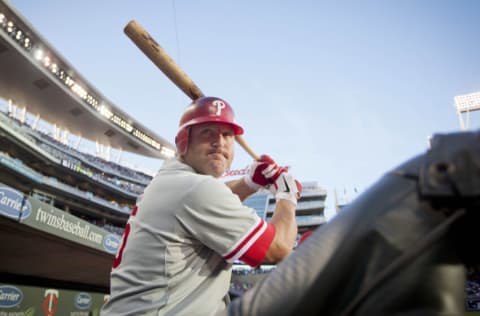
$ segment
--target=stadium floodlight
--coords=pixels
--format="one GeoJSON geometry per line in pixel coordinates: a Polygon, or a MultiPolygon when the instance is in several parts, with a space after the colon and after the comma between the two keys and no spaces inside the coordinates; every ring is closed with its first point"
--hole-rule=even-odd
{"type": "Polygon", "coordinates": [[[43,50],[41,49],[36,49],[34,52],[34,58],[39,61],[43,58],[44,54],[43,50]]]}
{"type": "Polygon", "coordinates": [[[13,33],[14,29],[15,31],[15,27],[13,23],[14,22],[9,21],[7,24],[7,32],[9,33],[13,33]]]}
{"type": "Polygon", "coordinates": [[[52,63],[51,67],[50,68],[52,73],[56,73],[58,71],[58,67],[56,63],[52,63]]]}
{"type": "Polygon", "coordinates": [[[110,109],[106,107],[106,106],[102,104],[98,109],[98,110],[102,116],[107,117],[105,118],[110,119],[113,115],[113,114],[110,110],[110,109]]]}
{"type": "Polygon", "coordinates": [[[29,38],[27,37],[25,37],[24,40],[24,47],[28,49],[31,47],[31,42],[29,38]]]}
{"type": "Polygon", "coordinates": [[[87,93],[86,89],[82,87],[82,86],[76,83],[72,80],[73,84],[71,87],[71,90],[81,98],[84,99],[86,99],[87,93]]]}
{"type": "Polygon", "coordinates": [[[45,56],[43,60],[43,63],[45,67],[49,67],[51,63],[51,60],[49,56],[45,56]]]}
{"type": "Polygon", "coordinates": [[[475,92],[477,93],[473,93],[464,95],[457,96],[454,98],[456,107],[459,112],[464,112],[478,110],[480,109],[480,92],[475,92]]]}
{"type": "Polygon", "coordinates": [[[455,103],[455,106],[459,120],[460,126],[462,130],[468,129],[469,116],[469,112],[480,110],[480,92],[476,92],[468,94],[456,96],[454,99],[455,103]],[[462,112],[467,114],[467,122],[465,123],[462,116],[462,112]]]}
{"type": "Polygon", "coordinates": [[[161,149],[161,153],[167,157],[170,158],[175,156],[175,151],[172,150],[164,146],[162,146],[161,149]]]}

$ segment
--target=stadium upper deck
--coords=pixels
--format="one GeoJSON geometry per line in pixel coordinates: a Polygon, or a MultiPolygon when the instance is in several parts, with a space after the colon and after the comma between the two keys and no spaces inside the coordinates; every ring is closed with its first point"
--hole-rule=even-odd
{"type": "Polygon", "coordinates": [[[0,1],[0,96],[7,100],[11,100],[19,108],[24,108],[52,124],[65,127],[72,133],[93,141],[97,141],[113,148],[134,153],[145,156],[165,159],[174,155],[175,147],[169,142],[161,137],[121,110],[106,98],[75,69],[12,7],[4,1],[0,1]]]}

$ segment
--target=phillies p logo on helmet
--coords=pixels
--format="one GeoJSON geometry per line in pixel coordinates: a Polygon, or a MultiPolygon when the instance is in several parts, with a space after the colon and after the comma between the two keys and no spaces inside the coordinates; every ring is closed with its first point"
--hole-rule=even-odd
{"type": "Polygon", "coordinates": [[[221,112],[226,106],[224,102],[220,100],[216,100],[212,102],[212,105],[216,107],[216,111],[215,114],[216,116],[220,116],[221,114],[221,112]]]}

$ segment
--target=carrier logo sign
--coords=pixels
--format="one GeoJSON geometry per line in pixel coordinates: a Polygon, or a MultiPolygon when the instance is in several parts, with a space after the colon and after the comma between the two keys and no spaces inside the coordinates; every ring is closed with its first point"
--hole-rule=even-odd
{"type": "Polygon", "coordinates": [[[23,299],[23,294],[21,290],[13,286],[7,286],[0,286],[0,308],[10,308],[20,304],[23,299]]]}
{"type": "Polygon", "coordinates": [[[92,298],[90,294],[83,292],[81,292],[75,296],[75,300],[74,303],[77,308],[83,310],[90,308],[92,304],[92,298]]]}
{"type": "Polygon", "coordinates": [[[0,214],[10,218],[17,219],[24,219],[30,216],[32,212],[32,208],[30,202],[24,197],[23,193],[5,186],[0,186],[0,214]]]}
{"type": "Polygon", "coordinates": [[[103,246],[106,251],[110,253],[115,254],[116,253],[120,243],[120,237],[115,234],[110,234],[104,237],[103,246]]]}

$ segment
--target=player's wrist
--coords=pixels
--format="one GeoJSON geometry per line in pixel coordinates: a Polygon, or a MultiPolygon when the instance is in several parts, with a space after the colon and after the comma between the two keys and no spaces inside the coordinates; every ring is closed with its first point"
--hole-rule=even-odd
{"type": "Polygon", "coordinates": [[[275,194],[275,198],[277,202],[280,200],[284,200],[289,202],[293,204],[296,208],[298,202],[296,196],[290,193],[282,192],[278,192],[275,194]]]}
{"type": "Polygon", "coordinates": [[[280,175],[270,190],[275,197],[276,201],[283,200],[287,200],[295,206],[297,205],[297,202],[300,197],[302,191],[302,187],[300,183],[290,174],[285,172],[280,174],[280,175]]]}

